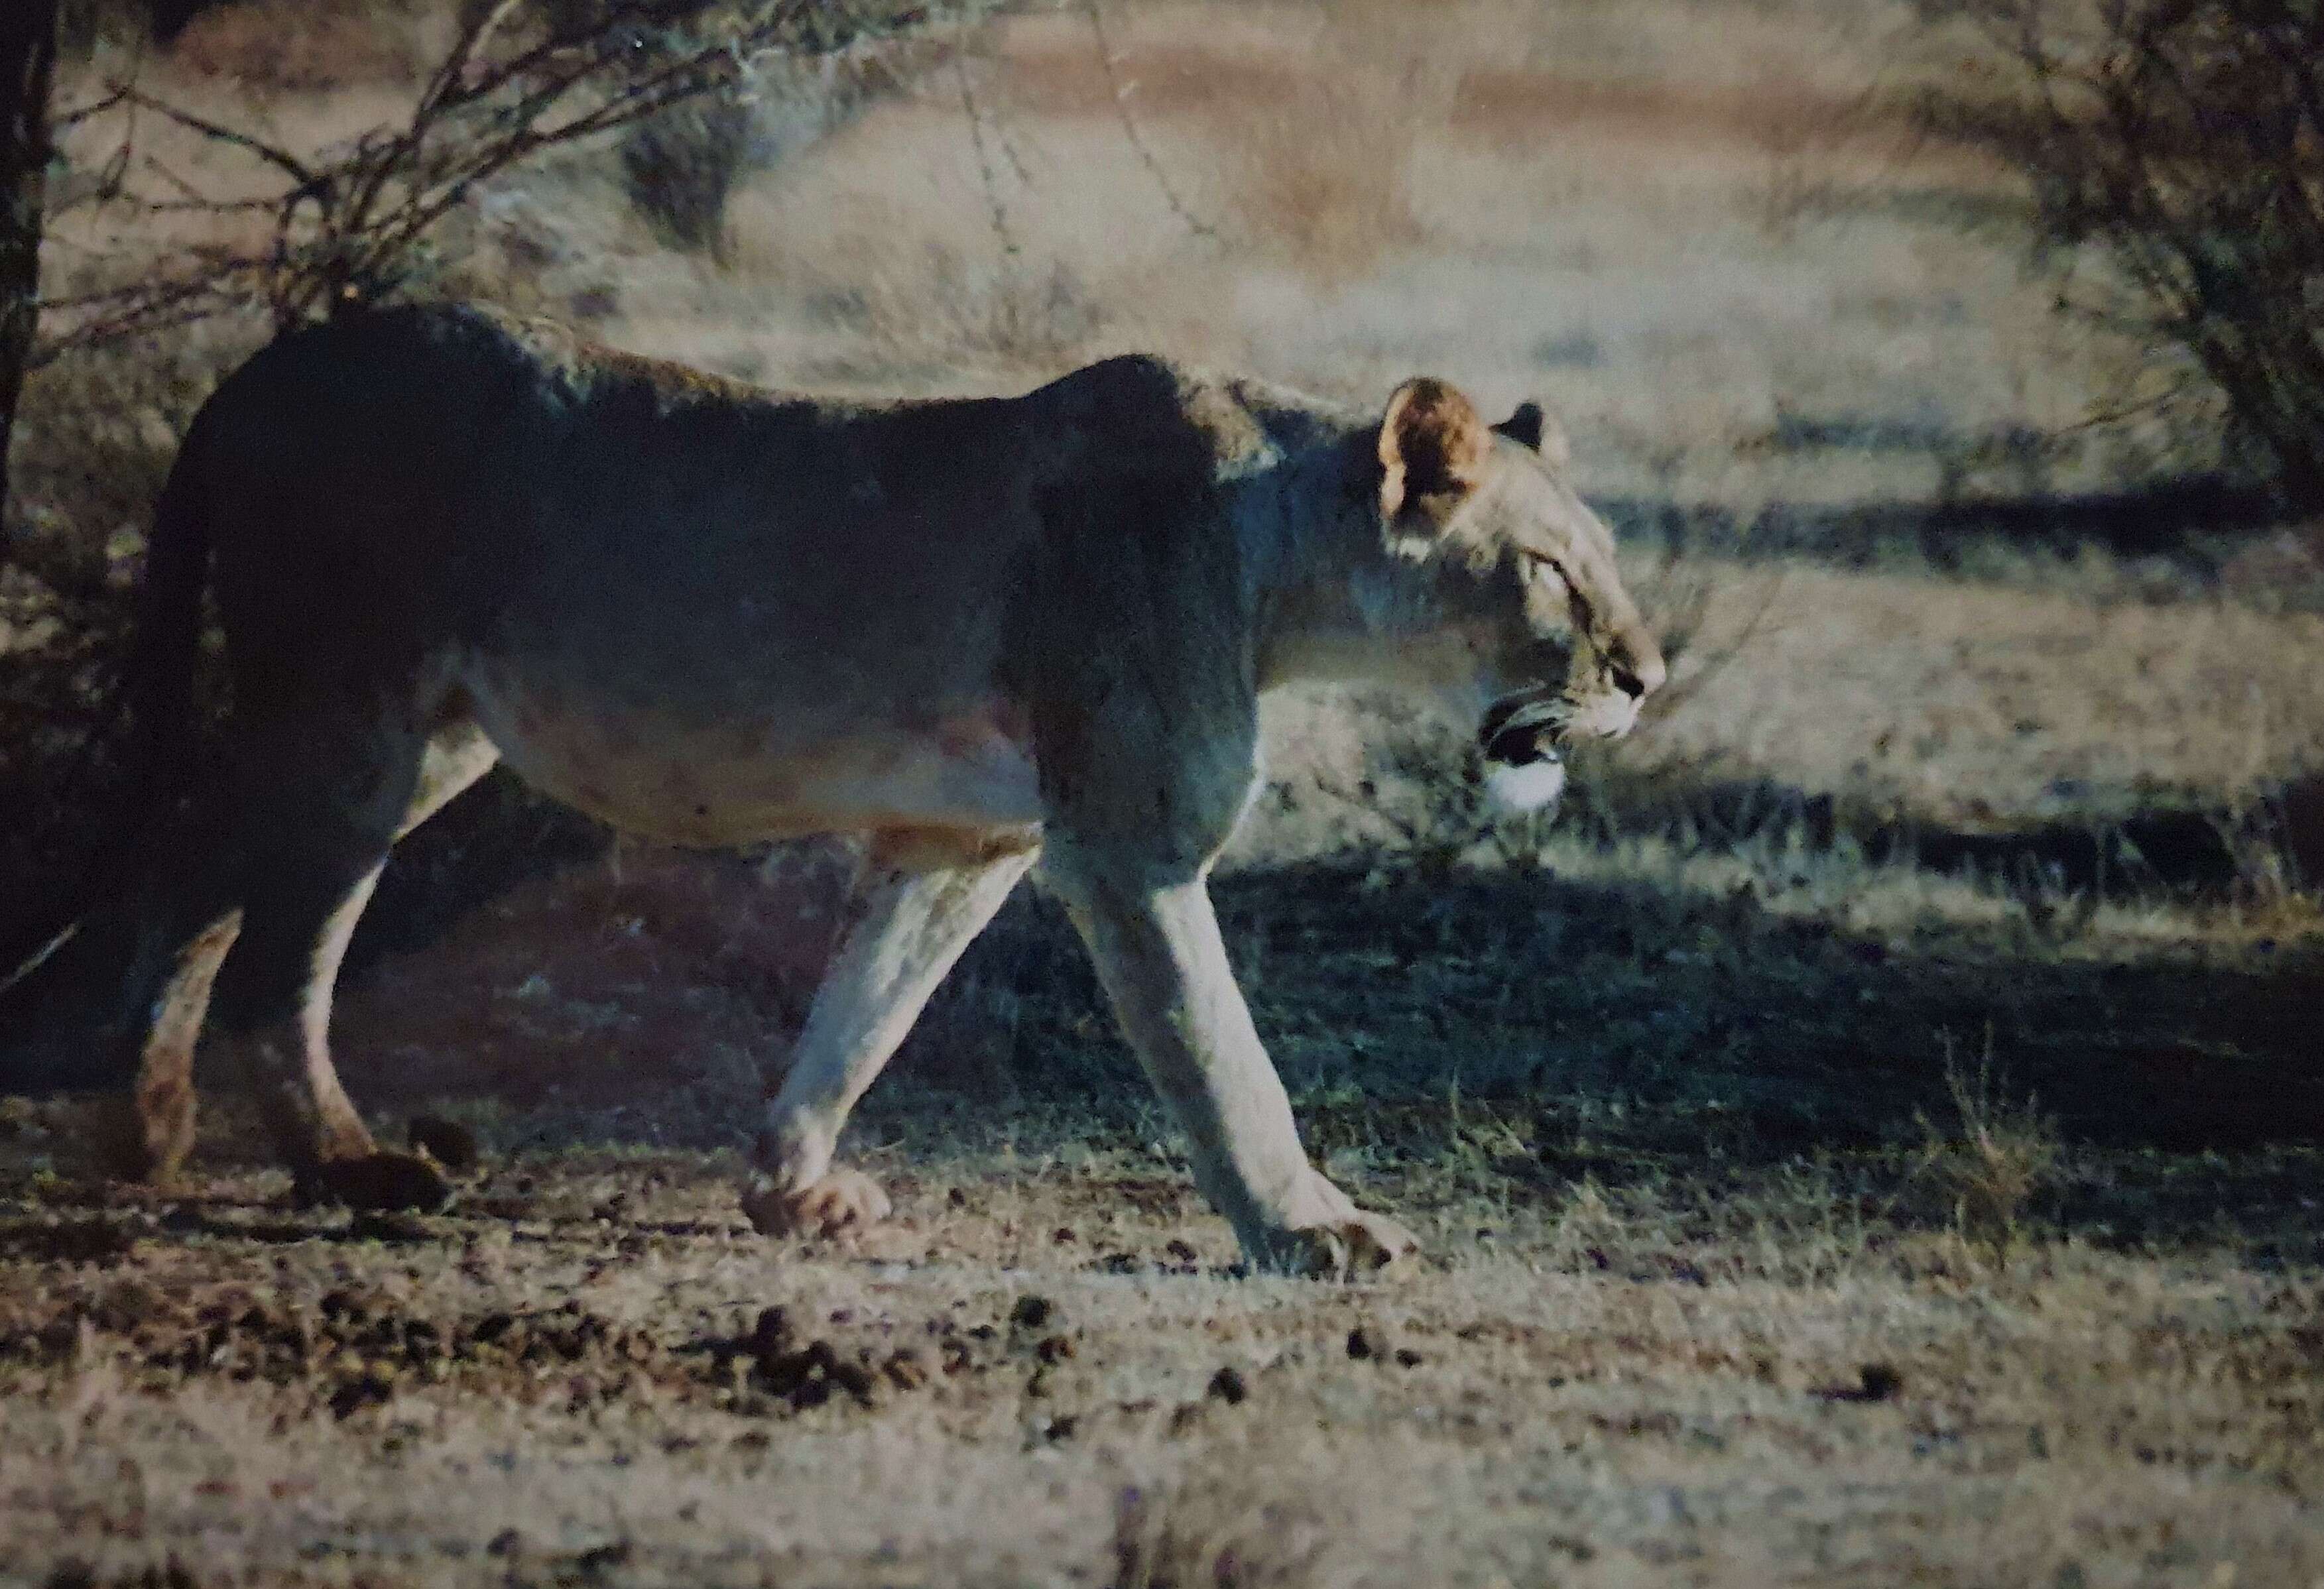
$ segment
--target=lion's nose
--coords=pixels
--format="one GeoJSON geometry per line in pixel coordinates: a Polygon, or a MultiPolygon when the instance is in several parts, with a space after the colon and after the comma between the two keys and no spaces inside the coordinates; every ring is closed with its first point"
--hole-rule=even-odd
{"type": "Polygon", "coordinates": [[[1650,648],[1642,653],[1633,652],[1630,656],[1609,658],[1609,678],[1618,689],[1634,699],[1640,699],[1660,686],[1665,678],[1665,666],[1658,652],[1650,648]]]}

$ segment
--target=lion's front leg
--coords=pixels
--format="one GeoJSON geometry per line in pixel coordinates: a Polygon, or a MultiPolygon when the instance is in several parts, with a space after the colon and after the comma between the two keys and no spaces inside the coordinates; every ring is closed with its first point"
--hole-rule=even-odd
{"type": "Polygon", "coordinates": [[[1190,1138],[1194,1175],[1206,1195],[1233,1226],[1246,1254],[1256,1266],[1309,1273],[1375,1268],[1417,1251],[1415,1237],[1390,1220],[1360,1209],[1309,1162],[1299,1141],[1286,1093],[1261,1044],[1232,973],[1204,882],[1199,877],[1172,883],[1129,882],[1084,867],[1051,868],[1121,1023],[1152,1081],[1190,1138]]]}
{"type": "MultiPolygon", "coordinates": [[[[788,1073],[770,1106],[743,1195],[744,1210],[757,1229],[770,1235],[836,1235],[879,1222],[890,1212],[887,1196],[868,1175],[833,1164],[836,1144],[850,1111],[896,1050],[944,976],[999,908],[1032,861],[1035,851],[1028,848],[991,856],[962,856],[957,863],[898,870],[887,866],[867,911],[820,987],[788,1073]]],[[[875,846],[874,865],[884,859],[875,846]]]]}

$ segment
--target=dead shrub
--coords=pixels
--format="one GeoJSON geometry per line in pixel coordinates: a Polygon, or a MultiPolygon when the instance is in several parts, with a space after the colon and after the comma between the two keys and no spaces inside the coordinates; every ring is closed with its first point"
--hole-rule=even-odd
{"type": "Polygon", "coordinates": [[[807,62],[785,56],[755,64],[744,78],[632,125],[624,134],[619,152],[626,194],[632,207],[664,242],[680,250],[724,258],[729,200],[739,185],[837,129],[883,92],[910,81],[942,55],[937,46],[923,36],[862,43],[807,62]]]}
{"type": "Polygon", "coordinates": [[[2229,410],[2229,445],[2273,475],[2296,505],[2324,505],[2324,338],[2317,329],[2324,301],[2324,11],[2307,0],[1921,0],[1922,15],[1967,40],[1965,69],[1922,98],[1920,120],[1932,135],[1997,158],[2027,183],[2037,262],[2061,284],[2061,300],[2106,326],[2132,331],[2153,351],[2144,402],[2153,407],[2191,385],[2216,389],[2229,410]],[[2111,275],[2085,268],[2093,253],[2113,266],[2111,275]]]}
{"type": "MultiPolygon", "coordinates": [[[[185,423],[231,355],[235,328],[217,322],[202,333],[154,338],[143,344],[78,350],[32,372],[16,430],[14,476],[20,514],[0,582],[0,959],[44,926],[85,861],[101,849],[103,826],[117,816],[113,763],[120,746],[114,687],[135,613],[135,582],[151,502],[165,477],[185,423]]],[[[216,682],[206,677],[200,698],[213,699],[216,682]]]]}
{"type": "Polygon", "coordinates": [[[124,530],[140,534],[175,454],[178,436],[220,373],[257,345],[257,327],[215,321],[207,328],[142,343],[74,350],[30,372],[14,440],[14,480],[24,509],[22,545],[11,550],[14,560],[54,582],[77,590],[103,580],[106,543],[124,530]]]}

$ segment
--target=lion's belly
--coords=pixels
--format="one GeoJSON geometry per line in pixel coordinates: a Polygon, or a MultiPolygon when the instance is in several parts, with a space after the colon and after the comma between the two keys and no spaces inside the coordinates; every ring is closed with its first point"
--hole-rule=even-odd
{"type": "Polygon", "coordinates": [[[468,680],[478,721],[511,767],[530,784],[625,831],[678,843],[719,846],[821,832],[911,829],[987,830],[1038,823],[1043,815],[1038,776],[1012,713],[996,706],[912,721],[860,721],[844,733],[800,735],[796,725],[759,720],[710,725],[651,710],[576,700],[565,691],[502,676],[468,680]]]}

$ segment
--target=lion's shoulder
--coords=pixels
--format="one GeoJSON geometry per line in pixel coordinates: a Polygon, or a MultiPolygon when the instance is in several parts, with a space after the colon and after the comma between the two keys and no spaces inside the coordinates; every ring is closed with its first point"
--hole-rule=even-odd
{"type": "Polygon", "coordinates": [[[1348,432],[1358,420],[1340,406],[1286,386],[1218,372],[1157,354],[1136,352],[1102,359],[1056,379],[1027,398],[1048,426],[1083,435],[1097,445],[1087,463],[1097,472],[1165,475],[1185,471],[1218,481],[1240,477],[1348,432]]]}

